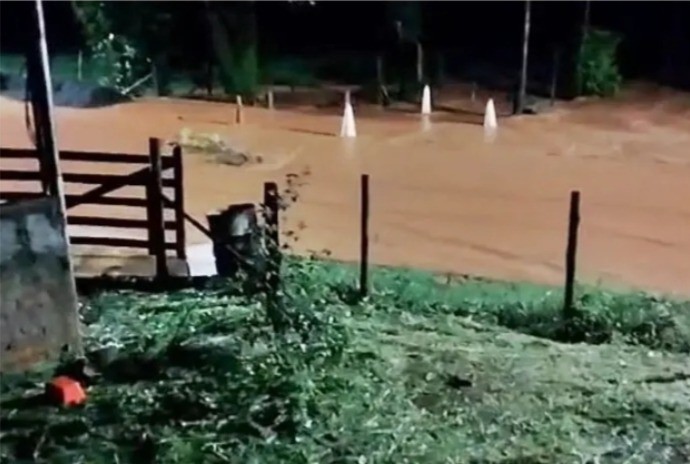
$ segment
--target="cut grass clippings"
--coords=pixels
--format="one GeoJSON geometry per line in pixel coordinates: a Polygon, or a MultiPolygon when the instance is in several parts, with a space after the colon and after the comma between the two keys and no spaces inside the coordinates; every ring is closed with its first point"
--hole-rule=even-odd
{"type": "Polygon", "coordinates": [[[266,305],[260,298],[241,295],[222,283],[203,291],[188,290],[162,294],[106,292],[87,301],[82,315],[86,331],[85,345],[101,374],[89,388],[86,406],[63,410],[32,403],[28,397],[39,392],[47,373],[2,377],[2,462],[311,463],[685,463],[690,455],[690,369],[687,302],[583,289],[576,323],[559,320],[560,292],[542,287],[471,280],[442,282],[427,273],[386,269],[372,271],[372,295],[363,301],[353,297],[354,267],[312,260],[290,260],[285,273],[285,301],[291,328],[277,335],[266,319],[266,305]],[[100,360],[104,345],[117,355],[100,360]]]}

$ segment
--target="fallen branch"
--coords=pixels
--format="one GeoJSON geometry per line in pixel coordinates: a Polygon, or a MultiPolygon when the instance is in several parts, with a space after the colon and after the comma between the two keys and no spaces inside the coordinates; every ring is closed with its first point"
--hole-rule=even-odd
{"type": "Polygon", "coordinates": [[[153,73],[152,72],[147,75],[141,78],[129,87],[125,89],[122,93],[123,95],[127,95],[133,90],[140,86],[148,80],[152,78],[153,77],[153,73]]]}

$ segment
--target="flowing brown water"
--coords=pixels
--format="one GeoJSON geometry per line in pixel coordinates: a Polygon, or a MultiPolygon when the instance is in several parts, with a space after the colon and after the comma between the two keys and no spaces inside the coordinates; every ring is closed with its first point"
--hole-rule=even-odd
{"type": "MultiPolygon", "coordinates": [[[[206,212],[232,203],[260,200],[264,180],[284,181],[286,174],[310,171],[297,203],[287,213],[286,227],[305,225],[294,248],[299,252],[328,249],[339,259],[357,260],[359,239],[359,175],[366,172],[371,176],[371,251],[373,261],[383,264],[413,266],[441,271],[547,283],[562,282],[569,190],[578,189],[582,192],[582,216],[578,274],[583,281],[690,295],[690,96],[656,89],[641,89],[613,102],[581,102],[564,104],[545,115],[500,119],[503,109],[498,99],[499,137],[489,145],[483,139],[480,114],[449,112],[433,115],[426,129],[418,115],[356,107],[358,139],[348,141],[334,136],[340,129],[339,111],[245,109],[245,125],[235,126],[233,105],[171,100],[148,100],[102,109],[57,109],[59,147],[76,150],[146,153],[148,137],[176,138],[182,128],[219,134],[238,146],[262,157],[263,163],[236,167],[218,164],[204,154],[185,152],[185,199],[188,212],[203,222],[206,212]]],[[[3,147],[29,147],[21,104],[2,99],[0,113],[0,142],[3,147]]],[[[189,244],[205,242],[205,237],[189,227],[189,244]]],[[[93,166],[64,163],[64,171],[92,170],[93,166]]],[[[113,214],[130,215],[129,211],[113,209],[113,214]]],[[[118,167],[97,165],[101,171],[118,167]]],[[[444,106],[460,104],[450,100],[444,106]]]]}

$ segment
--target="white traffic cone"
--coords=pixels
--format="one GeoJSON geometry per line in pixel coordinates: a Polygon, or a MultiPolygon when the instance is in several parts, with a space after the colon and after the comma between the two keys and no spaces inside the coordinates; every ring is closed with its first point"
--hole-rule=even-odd
{"type": "Polygon", "coordinates": [[[430,115],[432,110],[431,109],[431,97],[429,85],[425,85],[423,92],[422,98],[421,115],[430,115]]]}
{"type": "Polygon", "coordinates": [[[353,109],[350,100],[350,95],[349,90],[345,96],[345,104],[343,117],[341,126],[340,137],[352,138],[356,138],[356,129],[353,109]]]}
{"type": "Polygon", "coordinates": [[[498,127],[496,114],[493,99],[489,99],[486,106],[483,125],[485,137],[488,139],[493,139],[497,132],[498,127]]]}

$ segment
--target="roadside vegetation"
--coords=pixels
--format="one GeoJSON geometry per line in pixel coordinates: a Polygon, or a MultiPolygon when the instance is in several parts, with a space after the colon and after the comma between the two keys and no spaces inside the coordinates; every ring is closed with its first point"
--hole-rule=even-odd
{"type": "Polygon", "coordinates": [[[249,295],[224,281],[210,282],[205,289],[158,294],[107,292],[85,298],[82,310],[86,350],[100,374],[93,379],[86,406],[62,411],[30,402],[49,373],[2,377],[1,451],[3,462],[100,463],[154,462],[161,463],[281,462],[292,463],[480,463],[687,462],[690,452],[690,303],[642,295],[616,294],[597,289],[580,288],[579,317],[566,323],[559,317],[560,292],[550,288],[468,279],[443,278],[422,272],[381,268],[372,271],[372,293],[361,300],[354,288],[356,268],[317,259],[290,259],[285,264],[280,323],[268,316],[274,309],[262,295],[249,295]]]}

